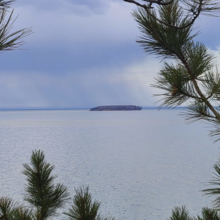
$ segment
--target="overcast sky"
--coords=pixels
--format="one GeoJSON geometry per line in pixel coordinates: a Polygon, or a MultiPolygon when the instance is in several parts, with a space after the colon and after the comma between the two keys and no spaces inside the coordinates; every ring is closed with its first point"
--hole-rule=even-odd
{"type": "MultiPolygon", "coordinates": [[[[38,0],[34,1],[26,0],[17,0],[11,7],[15,9],[14,18],[19,15],[13,26],[12,32],[25,27],[32,27],[34,33],[25,38],[26,43],[18,50],[1,53],[0,84],[0,108],[28,108],[57,107],[61,108],[76,107],[93,107],[99,105],[132,104],[143,106],[154,106],[157,99],[151,95],[158,91],[149,87],[161,66],[160,59],[145,54],[140,46],[135,42],[140,35],[136,24],[131,15],[132,10],[137,8],[133,5],[126,3],[121,0],[38,0]]],[[[220,18],[206,17],[201,17],[197,24],[202,30],[198,40],[206,44],[219,57],[218,47],[220,42],[220,29],[214,27],[219,27],[220,18]]]]}

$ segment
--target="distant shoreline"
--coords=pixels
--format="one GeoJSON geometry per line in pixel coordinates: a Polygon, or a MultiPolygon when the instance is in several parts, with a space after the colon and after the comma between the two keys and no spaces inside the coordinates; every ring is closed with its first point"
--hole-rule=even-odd
{"type": "MultiPolygon", "coordinates": [[[[60,109],[60,111],[64,110],[62,111],[69,110],[90,110],[91,108],[87,107],[89,108],[30,108],[26,107],[28,108],[0,108],[0,111],[48,111],[52,110],[57,111],[55,110],[59,111],[60,109]]],[[[187,109],[187,107],[175,107],[177,108],[167,107],[151,106],[141,106],[142,110],[174,110],[187,109]]]]}

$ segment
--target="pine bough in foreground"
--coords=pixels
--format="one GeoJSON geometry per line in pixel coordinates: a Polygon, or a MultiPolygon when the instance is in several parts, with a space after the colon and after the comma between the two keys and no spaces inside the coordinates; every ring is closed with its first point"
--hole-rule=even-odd
{"type": "MultiPolygon", "coordinates": [[[[162,94],[156,94],[156,96],[161,96],[161,107],[167,107],[174,108],[181,105],[188,107],[186,113],[187,118],[190,122],[201,120],[210,123],[214,126],[214,130],[210,133],[217,141],[220,140],[220,73],[217,67],[216,58],[204,44],[196,41],[196,37],[200,32],[194,30],[196,29],[194,21],[197,19],[199,14],[203,14],[214,15],[220,11],[220,1],[212,0],[177,0],[167,1],[151,1],[153,2],[164,3],[156,8],[149,8],[139,7],[133,13],[134,18],[138,24],[139,29],[141,33],[141,37],[137,42],[141,45],[146,53],[155,55],[162,58],[163,66],[155,80],[153,87],[163,90],[162,94]],[[168,58],[174,62],[164,62],[168,58]],[[186,9],[183,7],[187,5],[186,9]]],[[[130,0],[128,2],[135,2],[130,0]]]]}
{"type": "MultiPolygon", "coordinates": [[[[21,205],[9,198],[5,197],[0,198],[0,220],[43,220],[52,219],[52,217],[57,216],[57,210],[60,208],[64,208],[64,206],[70,199],[70,197],[66,187],[62,184],[55,184],[54,181],[57,178],[52,173],[54,166],[46,162],[44,154],[41,150],[33,151],[31,158],[30,164],[23,164],[24,168],[23,173],[26,177],[27,182],[25,186],[26,193],[24,199],[30,206],[29,207],[21,205]]],[[[102,217],[99,212],[100,204],[97,200],[93,200],[88,187],[80,187],[76,189],[72,204],[67,212],[63,212],[63,213],[67,220],[114,220],[114,218],[108,217],[102,217]]],[[[177,207],[172,210],[172,216],[167,220],[220,220],[219,212],[220,208],[220,161],[214,165],[215,175],[214,179],[209,183],[218,187],[204,190],[205,195],[212,195],[216,196],[214,203],[214,209],[204,208],[202,210],[202,216],[191,217],[185,207],[177,207]]]]}
{"type": "MultiPolygon", "coordinates": [[[[23,173],[26,177],[27,183],[25,187],[26,193],[24,199],[30,206],[29,207],[21,205],[9,198],[4,197],[0,198],[0,220],[46,220],[57,215],[57,210],[60,208],[64,208],[64,206],[70,199],[69,194],[66,187],[62,184],[55,184],[54,181],[57,177],[52,175],[52,173],[54,166],[46,162],[44,154],[42,151],[38,150],[39,151],[33,151],[31,158],[30,164],[24,164],[24,168],[23,173]]],[[[113,220],[113,218],[105,217],[101,217],[99,210],[100,204],[97,200],[93,201],[88,187],[81,187],[75,190],[76,193],[73,199],[73,203],[71,207],[67,212],[63,213],[68,220],[113,220]]]]}

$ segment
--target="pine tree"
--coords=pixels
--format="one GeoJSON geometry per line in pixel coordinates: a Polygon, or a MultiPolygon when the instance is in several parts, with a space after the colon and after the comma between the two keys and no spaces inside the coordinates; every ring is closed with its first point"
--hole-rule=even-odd
{"type": "MultiPolygon", "coordinates": [[[[42,150],[36,150],[32,152],[30,164],[23,164],[24,168],[23,173],[26,177],[26,180],[24,201],[26,201],[29,206],[23,206],[9,198],[5,197],[0,198],[0,220],[45,220],[52,219],[52,217],[57,216],[58,209],[63,208],[67,203],[70,199],[70,196],[67,189],[64,185],[59,183],[55,183],[56,176],[51,174],[55,167],[49,163],[45,160],[45,156],[42,150]]],[[[75,189],[76,194],[73,199],[73,204],[68,212],[64,212],[65,216],[70,220],[113,220],[113,218],[107,217],[102,217],[99,211],[100,207],[100,202],[93,200],[88,187],[79,187],[79,189],[75,189]]]]}
{"type": "Polygon", "coordinates": [[[66,212],[64,214],[68,216],[68,220],[112,220],[115,218],[107,217],[101,217],[101,215],[99,212],[100,205],[101,203],[96,200],[92,201],[92,196],[89,192],[89,187],[79,187],[79,189],[75,189],[75,193],[76,193],[73,199],[73,204],[70,209],[66,212]]]}
{"type": "MultiPolygon", "coordinates": [[[[220,8],[220,2],[213,0],[142,0],[142,2],[148,2],[148,5],[142,4],[135,0],[123,0],[126,2],[132,3],[137,5],[139,8],[132,13],[142,35],[137,42],[141,45],[146,53],[155,55],[162,58],[163,66],[155,80],[153,87],[163,90],[163,93],[155,96],[161,96],[161,107],[167,107],[174,108],[183,104],[188,107],[185,113],[186,119],[191,122],[202,120],[212,124],[215,128],[210,134],[216,138],[216,141],[220,140],[220,74],[216,64],[216,60],[207,47],[202,43],[195,40],[200,31],[195,32],[194,24],[196,20],[201,14],[216,15],[220,8]],[[165,61],[167,58],[174,61],[173,63],[165,61]],[[158,5],[154,9],[153,5],[158,5]]],[[[206,208],[202,208],[202,215],[195,218],[190,216],[188,210],[184,207],[175,207],[172,212],[171,217],[167,220],[220,220],[220,162],[214,165],[215,173],[215,179],[209,183],[215,186],[213,188],[204,190],[205,195],[215,196],[214,205],[214,209],[206,208]]]]}
{"type": "Polygon", "coordinates": [[[218,212],[216,210],[205,207],[206,208],[202,208],[202,215],[200,216],[194,217],[190,216],[190,215],[187,209],[183,206],[184,207],[175,207],[172,211],[171,217],[166,220],[220,220],[220,216],[218,212]]]}
{"type": "Polygon", "coordinates": [[[54,181],[56,177],[51,174],[55,167],[45,161],[45,157],[43,152],[39,150],[32,153],[31,161],[30,165],[24,163],[24,169],[23,173],[27,179],[26,190],[26,194],[24,200],[31,204],[34,215],[37,220],[45,220],[52,216],[56,215],[57,208],[62,208],[65,203],[69,198],[69,194],[66,187],[62,184],[55,184],[54,181]]]}
{"type": "MultiPolygon", "coordinates": [[[[216,140],[219,140],[220,130],[220,75],[216,65],[215,57],[211,54],[208,48],[202,43],[195,41],[195,37],[198,36],[199,32],[195,32],[194,23],[191,16],[185,15],[183,5],[179,3],[187,1],[172,0],[174,1],[159,1],[161,4],[157,9],[140,7],[132,13],[142,35],[137,42],[141,45],[146,53],[155,55],[162,58],[163,62],[163,66],[155,80],[153,87],[164,90],[164,92],[155,96],[162,96],[161,103],[161,107],[165,106],[172,108],[182,105],[187,106],[186,118],[191,122],[199,120],[204,120],[214,125],[215,130],[211,131],[211,136],[216,136],[216,140]],[[173,64],[164,60],[168,58],[174,60],[173,64]],[[170,3],[163,5],[162,3],[170,3]]],[[[213,0],[189,0],[187,5],[196,8],[202,13],[209,13],[214,15],[220,8],[220,2],[213,0]]]]}

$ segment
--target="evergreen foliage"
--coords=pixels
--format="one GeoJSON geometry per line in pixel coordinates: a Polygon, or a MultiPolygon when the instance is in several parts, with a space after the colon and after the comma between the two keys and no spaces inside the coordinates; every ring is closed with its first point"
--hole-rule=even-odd
{"type": "Polygon", "coordinates": [[[202,191],[206,194],[205,195],[211,196],[215,196],[216,197],[214,201],[213,200],[214,206],[214,208],[218,211],[220,211],[220,160],[213,166],[214,170],[214,175],[213,179],[209,182],[209,184],[215,186],[215,188],[212,188],[204,190],[202,191]]]}
{"type": "Polygon", "coordinates": [[[73,199],[73,204],[70,209],[66,212],[63,214],[66,214],[69,218],[67,219],[72,220],[112,220],[115,218],[105,217],[103,218],[99,212],[100,205],[101,203],[96,200],[93,201],[92,198],[91,194],[89,192],[89,187],[80,187],[79,189],[75,189],[75,193],[76,193],[73,199]]]}
{"type": "Polygon", "coordinates": [[[15,0],[0,0],[0,9],[5,9],[10,7],[11,3],[15,2],[15,0]]]}
{"type": "Polygon", "coordinates": [[[56,177],[51,174],[54,168],[55,167],[45,161],[45,157],[43,152],[39,150],[32,153],[31,161],[30,165],[24,163],[24,169],[23,173],[27,179],[26,190],[26,194],[24,200],[31,204],[33,207],[35,214],[37,220],[45,220],[52,216],[56,215],[56,210],[62,207],[69,198],[69,194],[66,188],[63,184],[57,184],[55,185],[54,181],[56,177]]]}
{"type": "MultiPolygon", "coordinates": [[[[64,207],[65,204],[69,201],[70,197],[66,187],[62,184],[58,183],[56,185],[55,180],[57,176],[52,175],[52,171],[54,170],[54,166],[49,163],[45,160],[45,156],[42,150],[36,150],[32,152],[30,164],[24,164],[24,169],[22,173],[26,176],[26,182],[25,189],[26,193],[24,199],[29,205],[28,207],[21,205],[9,198],[5,197],[0,198],[0,220],[45,220],[52,219],[52,217],[57,216],[57,210],[64,207]]],[[[65,216],[70,220],[113,220],[113,218],[106,217],[102,217],[99,211],[100,204],[97,200],[93,201],[93,200],[88,187],[80,187],[79,189],[75,189],[76,193],[73,200],[73,204],[68,212],[64,212],[65,216]]]]}
{"type": "Polygon", "coordinates": [[[220,216],[218,212],[216,210],[207,208],[208,207],[206,207],[202,209],[202,217],[198,216],[197,219],[200,220],[220,220],[220,216]]]}
{"type": "Polygon", "coordinates": [[[172,211],[171,217],[168,219],[166,220],[220,220],[220,216],[218,212],[214,209],[206,208],[208,207],[202,208],[202,215],[200,216],[195,217],[191,217],[187,209],[183,206],[184,207],[175,207],[172,211]]]}
{"type": "Polygon", "coordinates": [[[10,14],[6,20],[6,18],[8,13],[8,9],[10,6],[15,0],[7,0],[9,1],[4,0],[0,0],[0,51],[7,51],[17,49],[21,48],[19,47],[24,44],[23,38],[33,33],[34,32],[30,29],[32,28],[24,28],[14,32],[10,33],[12,28],[12,26],[17,18],[13,20],[12,18],[14,10],[11,11],[10,14]]]}
{"type": "MultiPolygon", "coordinates": [[[[32,152],[30,164],[24,164],[24,169],[22,173],[26,176],[25,194],[24,199],[30,206],[21,205],[9,198],[5,197],[0,198],[0,220],[48,220],[55,216],[59,208],[64,208],[64,206],[70,199],[67,189],[63,184],[55,183],[56,176],[51,174],[55,167],[46,161],[44,153],[40,150],[32,152]]],[[[92,195],[89,191],[89,187],[80,187],[75,190],[75,194],[73,198],[73,202],[67,212],[63,212],[66,220],[115,220],[111,217],[103,217],[100,212],[100,202],[92,199],[92,195]]],[[[172,211],[171,217],[166,220],[220,220],[220,161],[214,165],[215,174],[214,179],[209,183],[218,187],[204,190],[204,194],[218,197],[214,201],[214,209],[206,208],[208,207],[202,209],[202,216],[191,217],[188,211],[185,207],[175,207],[172,211]]]]}
{"type": "Polygon", "coordinates": [[[167,220],[193,220],[190,216],[188,211],[184,206],[182,207],[176,207],[172,210],[172,214],[170,218],[167,220]]]}
{"type": "Polygon", "coordinates": [[[89,187],[83,188],[85,187],[82,187],[78,189],[75,189],[76,194],[73,199],[73,206],[68,210],[70,211],[65,213],[68,217],[69,215],[69,220],[77,220],[81,219],[86,220],[95,220],[98,215],[98,211],[100,206],[100,202],[96,201],[92,201],[92,198],[90,193],[89,192],[89,187]]]}
{"type": "MultiPolygon", "coordinates": [[[[164,62],[162,68],[159,73],[152,86],[166,91],[155,96],[162,96],[161,103],[161,107],[164,106],[172,108],[182,105],[187,106],[186,119],[190,122],[202,120],[213,124],[217,128],[209,133],[215,137],[217,142],[220,131],[219,127],[220,123],[220,103],[219,99],[220,91],[220,74],[216,65],[216,59],[210,52],[206,46],[202,43],[195,41],[195,37],[200,33],[196,32],[190,16],[185,16],[183,8],[180,0],[174,0],[166,5],[160,5],[157,10],[153,8],[147,9],[140,7],[132,13],[135,19],[142,35],[137,42],[143,47],[146,53],[156,55],[164,60],[168,58],[175,61],[172,63],[164,62]]],[[[211,13],[219,8],[220,2],[216,1],[189,1],[188,2],[193,8],[193,4],[203,4],[201,10],[211,13]]]]}
{"type": "Polygon", "coordinates": [[[171,5],[176,1],[174,0],[142,0],[145,3],[149,3],[147,4],[140,3],[141,0],[137,1],[135,0],[123,0],[123,1],[137,5],[137,6],[145,11],[148,16],[154,19],[159,23],[168,27],[171,27],[177,29],[182,29],[186,28],[190,26],[198,19],[201,14],[206,15],[210,15],[212,16],[219,12],[220,7],[219,2],[218,0],[178,0],[181,4],[181,9],[182,15],[184,20],[188,20],[188,22],[184,24],[180,25],[176,25],[175,23],[170,23],[170,22],[160,18],[160,17],[156,16],[157,6],[163,6],[164,8],[171,5]],[[151,9],[156,9],[152,11],[151,9]]]}
{"type": "Polygon", "coordinates": [[[33,220],[31,210],[28,209],[19,205],[18,203],[12,201],[10,198],[6,198],[2,197],[1,199],[0,197],[0,219],[5,220],[33,220]]]}
{"type": "MultiPolygon", "coordinates": [[[[138,6],[137,10],[134,10],[132,14],[138,25],[141,35],[140,39],[137,41],[143,48],[145,52],[162,58],[163,66],[155,80],[153,87],[163,90],[162,94],[156,94],[156,96],[161,96],[161,107],[167,107],[174,108],[183,104],[188,107],[185,113],[186,119],[192,122],[199,120],[211,123],[216,129],[210,132],[211,136],[215,137],[216,141],[220,140],[220,74],[216,64],[216,58],[212,55],[207,47],[202,43],[195,40],[199,33],[195,31],[194,23],[200,14],[216,15],[214,14],[220,10],[220,1],[212,0],[141,0],[149,5],[141,4],[140,1],[132,0],[123,0],[126,2],[132,3],[138,6]],[[175,61],[172,63],[164,61],[166,59],[171,59],[175,61]],[[157,4],[157,8],[152,6],[157,4]]],[[[215,175],[214,179],[210,183],[215,187],[204,190],[205,195],[215,196],[214,205],[214,209],[206,208],[202,208],[202,216],[190,217],[188,210],[184,207],[175,207],[172,211],[171,217],[167,220],[220,220],[220,161],[214,165],[215,175]]]]}

